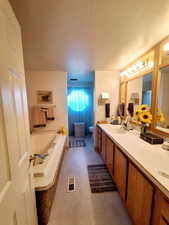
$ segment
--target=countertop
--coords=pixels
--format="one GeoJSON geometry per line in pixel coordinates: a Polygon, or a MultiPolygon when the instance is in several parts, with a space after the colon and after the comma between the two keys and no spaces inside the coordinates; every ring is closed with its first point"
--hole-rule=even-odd
{"type": "Polygon", "coordinates": [[[104,124],[99,124],[99,126],[112,140],[130,159],[135,164],[165,195],[169,198],[169,176],[168,178],[162,175],[161,173],[165,173],[169,175],[169,151],[164,150],[162,149],[162,145],[152,145],[139,138],[139,132],[135,130],[130,131],[126,131],[118,125],[104,124]]]}

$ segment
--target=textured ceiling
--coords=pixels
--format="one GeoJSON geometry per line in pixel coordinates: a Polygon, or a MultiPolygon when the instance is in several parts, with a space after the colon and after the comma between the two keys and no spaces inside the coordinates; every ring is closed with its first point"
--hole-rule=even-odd
{"type": "Polygon", "coordinates": [[[132,60],[169,34],[169,0],[143,0],[139,1],[135,0],[10,0],[14,8],[17,16],[22,27],[23,41],[25,64],[26,69],[34,70],[64,70],[68,72],[84,72],[94,70],[109,70],[120,69],[132,60]]]}

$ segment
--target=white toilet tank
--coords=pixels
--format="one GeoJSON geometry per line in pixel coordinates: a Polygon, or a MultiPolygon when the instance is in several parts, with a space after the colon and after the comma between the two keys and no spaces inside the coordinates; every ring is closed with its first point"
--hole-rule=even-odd
{"type": "Polygon", "coordinates": [[[89,132],[92,133],[94,132],[94,127],[92,126],[89,127],[89,132]]]}

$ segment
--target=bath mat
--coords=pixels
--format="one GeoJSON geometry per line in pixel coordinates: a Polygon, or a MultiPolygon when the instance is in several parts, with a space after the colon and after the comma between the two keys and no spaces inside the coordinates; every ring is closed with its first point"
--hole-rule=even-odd
{"type": "Polygon", "coordinates": [[[97,165],[88,165],[88,170],[89,180],[92,194],[93,193],[110,192],[118,190],[113,180],[112,179],[111,175],[109,173],[107,168],[105,164],[101,164],[97,165]]]}
{"type": "Polygon", "coordinates": [[[86,145],[85,140],[83,139],[73,139],[69,141],[69,147],[72,148],[85,147],[86,145]]]}

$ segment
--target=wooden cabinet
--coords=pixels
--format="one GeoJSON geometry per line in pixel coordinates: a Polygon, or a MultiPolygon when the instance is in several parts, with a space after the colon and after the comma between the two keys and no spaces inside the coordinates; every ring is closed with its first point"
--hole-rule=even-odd
{"type": "Polygon", "coordinates": [[[103,131],[102,134],[102,141],[101,146],[102,144],[101,151],[101,155],[105,163],[106,161],[106,143],[107,137],[105,133],[103,131]]]}
{"type": "Polygon", "coordinates": [[[124,201],[126,206],[127,206],[128,212],[133,221],[133,225],[169,225],[169,202],[165,195],[157,189],[156,185],[152,186],[151,182],[149,182],[148,178],[138,169],[132,161],[132,159],[127,156],[122,150],[117,147],[101,128],[98,127],[96,133],[96,142],[97,148],[106,164],[108,169],[114,180],[118,188],[121,197],[124,201]]]}
{"type": "Polygon", "coordinates": [[[96,146],[96,151],[101,152],[102,144],[102,132],[100,127],[96,126],[96,131],[95,136],[96,134],[95,139],[96,145],[95,148],[96,146]]]}
{"type": "Polygon", "coordinates": [[[157,189],[155,196],[154,207],[153,214],[152,225],[169,225],[169,202],[164,195],[165,194],[163,194],[157,189]]]}
{"type": "Polygon", "coordinates": [[[116,183],[120,194],[123,200],[125,200],[126,196],[126,189],[127,173],[127,159],[123,153],[121,152],[117,146],[115,146],[114,161],[114,179],[116,183]]]}
{"type": "Polygon", "coordinates": [[[107,137],[106,144],[106,164],[109,171],[111,175],[112,177],[113,175],[113,171],[114,173],[113,169],[114,159],[114,144],[111,139],[107,137]]]}
{"type": "Polygon", "coordinates": [[[160,225],[169,225],[169,222],[165,221],[164,218],[161,218],[160,223],[160,225]]]}
{"type": "Polygon", "coordinates": [[[129,163],[128,175],[128,179],[127,198],[127,206],[129,214],[131,217],[135,225],[150,225],[151,211],[152,207],[153,193],[153,188],[151,184],[149,182],[135,167],[132,163],[129,163]]]}

